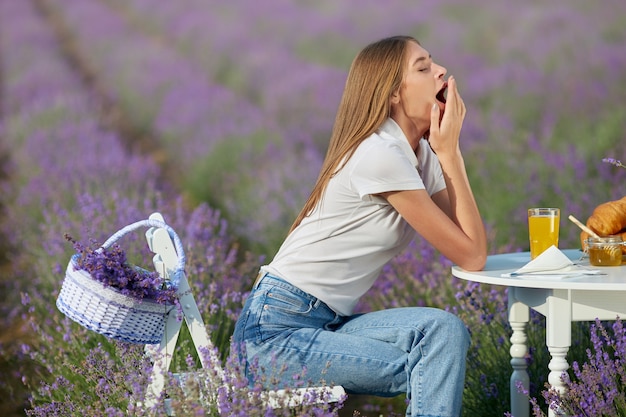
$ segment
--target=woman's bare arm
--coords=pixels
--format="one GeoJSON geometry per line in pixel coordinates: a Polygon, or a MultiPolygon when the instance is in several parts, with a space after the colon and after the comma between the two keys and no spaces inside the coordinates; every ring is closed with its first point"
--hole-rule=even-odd
{"type": "Polygon", "coordinates": [[[487,242],[485,229],[466,172],[464,160],[459,147],[459,136],[466,109],[458,92],[454,78],[450,77],[448,84],[448,98],[444,115],[439,123],[439,107],[434,105],[431,112],[431,122],[429,142],[439,160],[446,184],[446,189],[434,194],[431,199],[426,190],[415,190],[391,192],[382,194],[387,200],[417,232],[449,259],[466,270],[481,270],[486,262],[487,250],[487,242]]]}

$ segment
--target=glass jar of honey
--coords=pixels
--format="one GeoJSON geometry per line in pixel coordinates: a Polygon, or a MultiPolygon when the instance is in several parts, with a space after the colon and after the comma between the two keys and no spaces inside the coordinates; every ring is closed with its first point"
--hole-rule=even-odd
{"type": "Polygon", "coordinates": [[[619,266],[622,262],[622,246],[624,243],[621,236],[608,236],[599,238],[589,237],[586,241],[590,264],[594,266],[619,266]]]}

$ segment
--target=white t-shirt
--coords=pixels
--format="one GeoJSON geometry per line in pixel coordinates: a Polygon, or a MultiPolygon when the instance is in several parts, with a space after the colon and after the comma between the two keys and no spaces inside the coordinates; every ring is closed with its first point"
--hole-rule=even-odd
{"type": "Polygon", "coordinates": [[[385,264],[406,247],[415,236],[414,230],[384,198],[375,195],[383,192],[418,189],[425,189],[432,195],[445,188],[445,183],[438,159],[425,139],[421,139],[417,157],[397,122],[389,118],[376,133],[364,140],[344,166],[330,181],[319,205],[285,240],[272,262],[261,269],[281,278],[323,301],[339,315],[350,315],[361,296],[370,289],[385,264]]]}

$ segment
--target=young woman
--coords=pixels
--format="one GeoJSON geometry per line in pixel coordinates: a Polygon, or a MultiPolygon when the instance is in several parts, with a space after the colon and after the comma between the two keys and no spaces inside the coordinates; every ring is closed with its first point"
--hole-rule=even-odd
{"type": "Polygon", "coordinates": [[[406,393],[408,400],[407,416],[459,416],[460,412],[469,337],[464,324],[454,315],[435,308],[399,308],[353,315],[353,309],[358,300],[372,285],[384,265],[407,246],[417,233],[453,262],[469,271],[483,268],[486,258],[486,233],[467,177],[459,143],[459,137],[466,110],[453,77],[445,79],[446,69],[433,61],[429,53],[413,37],[399,36],[380,40],[362,49],[352,64],[338,111],[328,151],[318,179],[309,198],[272,262],[263,266],[237,323],[233,341],[244,346],[248,363],[258,362],[258,367],[281,375],[287,386],[293,385],[292,378],[306,369],[305,379],[317,383],[340,384],[350,393],[390,396],[406,393]]]}

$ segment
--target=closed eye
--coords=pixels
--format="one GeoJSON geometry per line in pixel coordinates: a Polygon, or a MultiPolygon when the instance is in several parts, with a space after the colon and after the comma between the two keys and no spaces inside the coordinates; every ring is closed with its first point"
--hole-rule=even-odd
{"type": "Polygon", "coordinates": [[[416,59],[411,65],[411,67],[416,68],[418,68],[419,73],[420,72],[426,72],[430,71],[432,62],[432,58],[430,54],[426,57],[427,56],[421,56],[416,59]]]}

